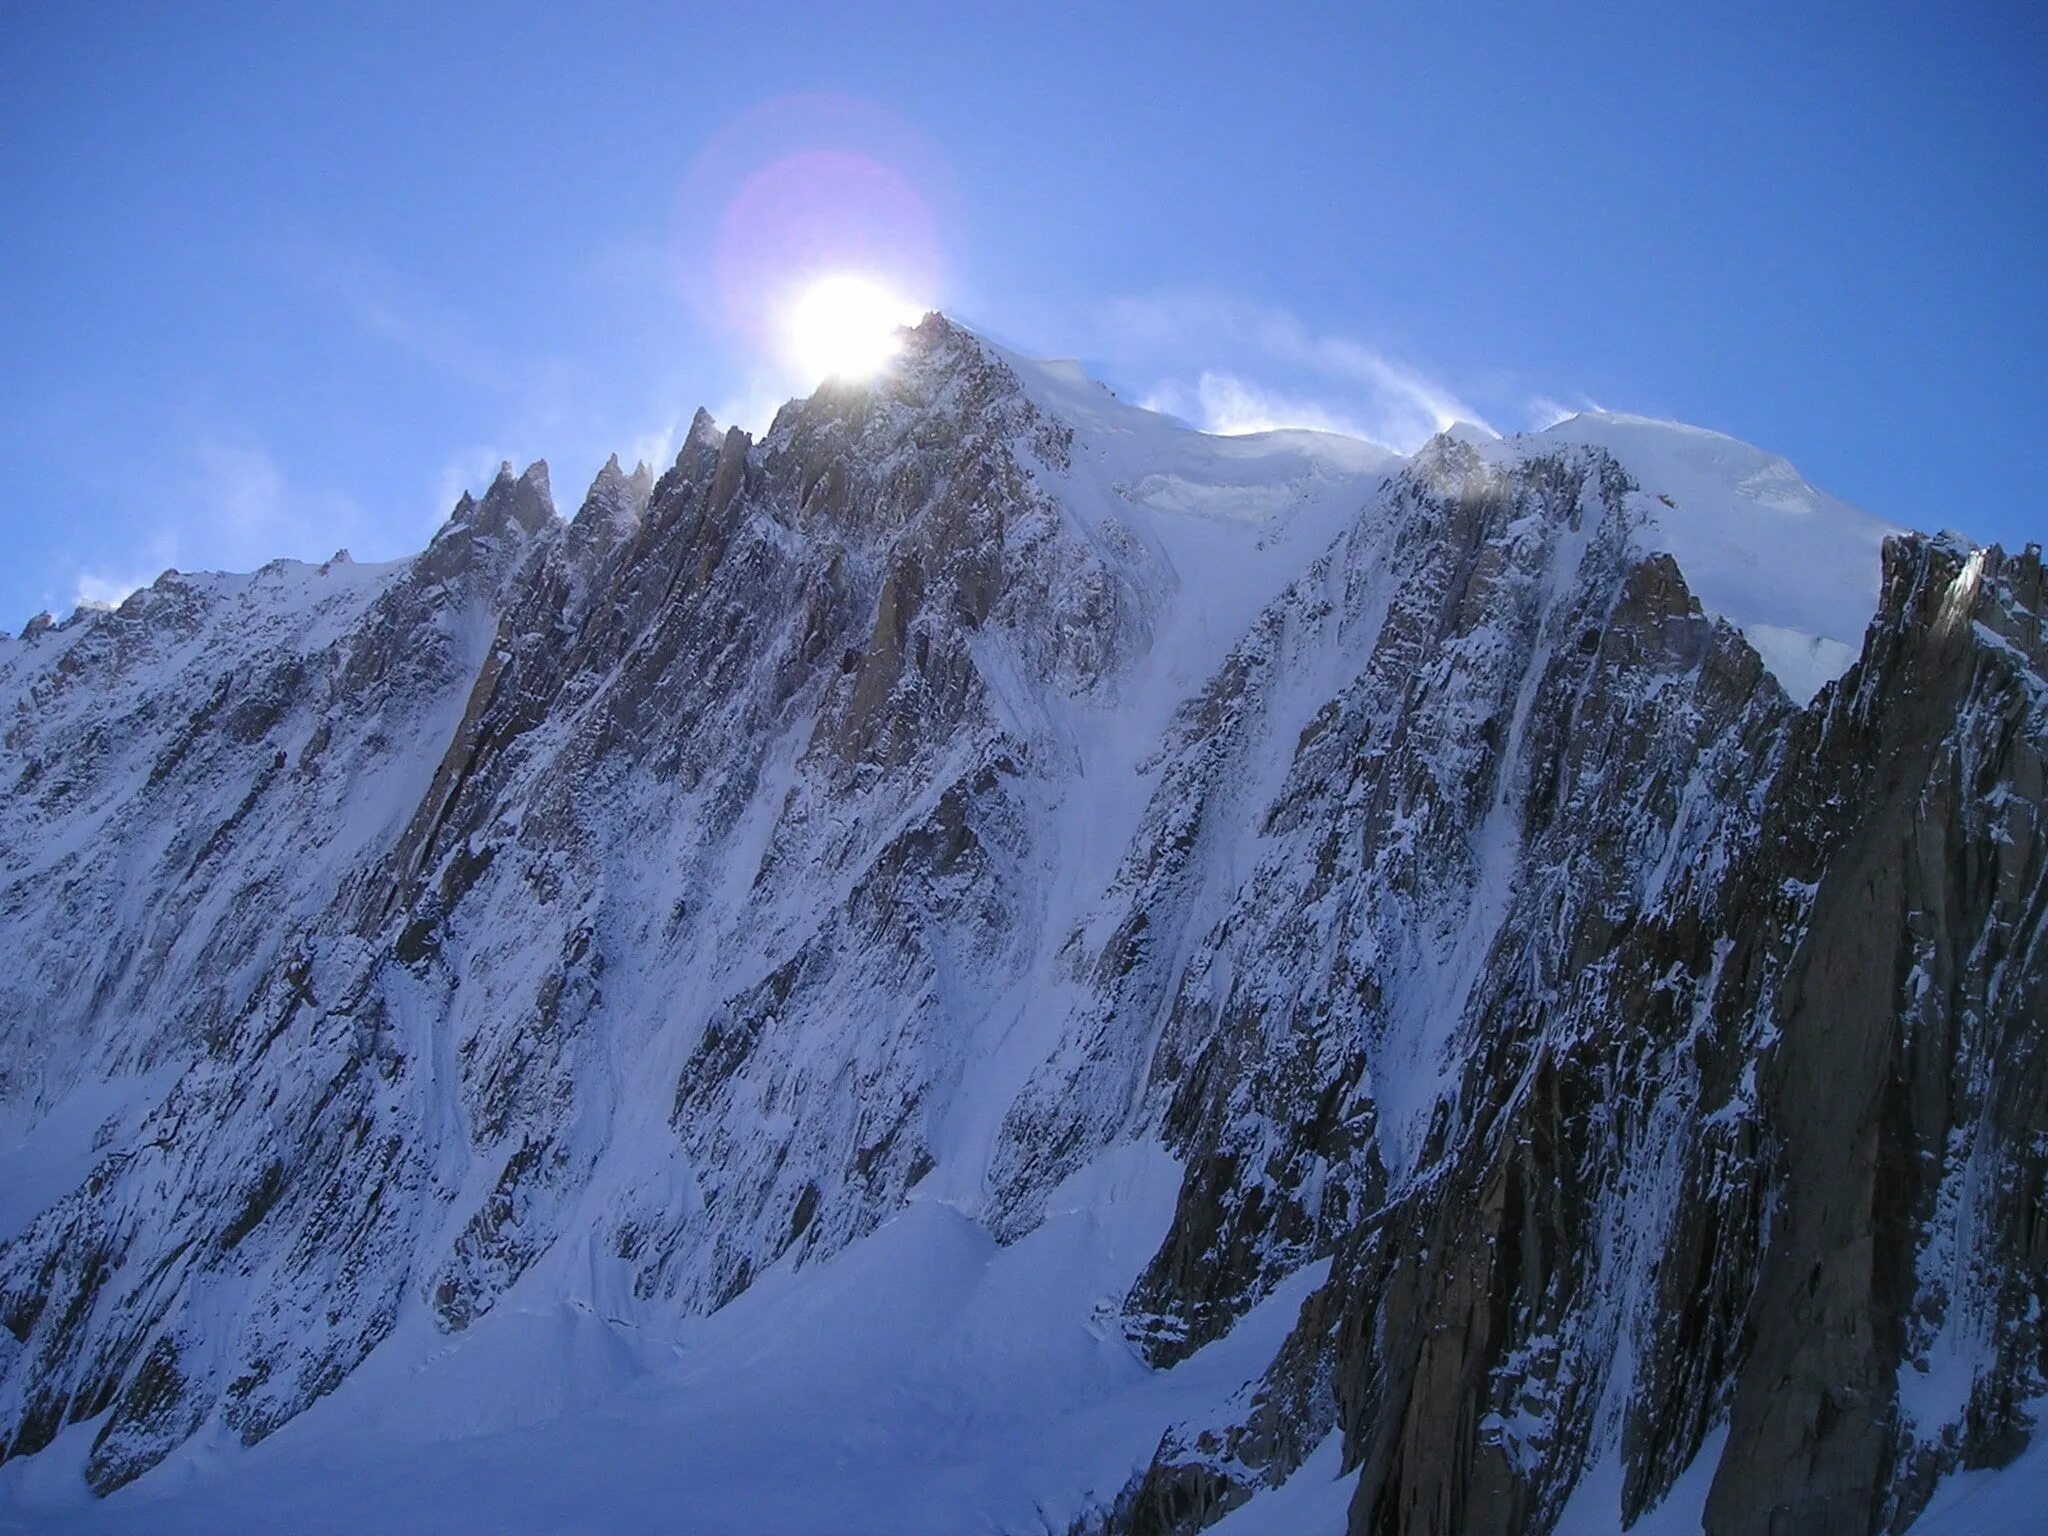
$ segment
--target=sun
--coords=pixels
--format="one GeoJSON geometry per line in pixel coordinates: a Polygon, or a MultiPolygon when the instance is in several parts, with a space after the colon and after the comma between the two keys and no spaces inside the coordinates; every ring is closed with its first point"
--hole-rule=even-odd
{"type": "Polygon", "coordinates": [[[795,290],[781,311],[781,341],[787,363],[807,380],[860,379],[873,375],[885,365],[901,345],[900,329],[920,320],[918,307],[875,278],[852,272],[836,272],[817,277],[795,290]]]}

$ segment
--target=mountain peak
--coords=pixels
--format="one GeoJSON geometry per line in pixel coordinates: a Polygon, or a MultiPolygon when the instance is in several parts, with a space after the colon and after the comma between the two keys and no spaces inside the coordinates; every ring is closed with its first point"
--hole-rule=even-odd
{"type": "Polygon", "coordinates": [[[614,452],[599,470],[586,495],[582,515],[600,506],[613,514],[624,514],[634,521],[644,511],[652,491],[653,475],[644,461],[638,463],[630,476],[622,468],[618,455],[614,452]]]}
{"type": "Polygon", "coordinates": [[[536,460],[516,476],[509,461],[504,461],[480,500],[465,490],[425,553],[431,569],[442,576],[468,561],[467,549],[476,537],[495,538],[509,534],[532,536],[548,526],[556,517],[546,460],[536,460]]]}
{"type": "Polygon", "coordinates": [[[707,447],[714,449],[722,439],[723,433],[716,419],[708,409],[700,406],[694,413],[677,458],[677,464],[681,465],[693,449],[700,450],[707,447]]]}

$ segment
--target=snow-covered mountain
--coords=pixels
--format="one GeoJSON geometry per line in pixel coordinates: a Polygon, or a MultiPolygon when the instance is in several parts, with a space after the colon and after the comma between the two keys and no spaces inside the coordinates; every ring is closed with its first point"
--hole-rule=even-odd
{"type": "Polygon", "coordinates": [[[2032,1429],[2048,1391],[2047,639],[2041,558],[1893,531],[1812,489],[1784,461],[1695,428],[1598,415],[1511,440],[1457,427],[1409,458],[1316,432],[1206,437],[929,317],[886,375],[790,404],[758,443],[701,415],[659,480],[609,465],[565,523],[540,464],[464,501],[416,560],[164,577],[119,606],[0,640],[0,1517],[34,1529],[1256,1532],[1839,1531],[2024,1528],[2048,1473],[2032,1429]]]}

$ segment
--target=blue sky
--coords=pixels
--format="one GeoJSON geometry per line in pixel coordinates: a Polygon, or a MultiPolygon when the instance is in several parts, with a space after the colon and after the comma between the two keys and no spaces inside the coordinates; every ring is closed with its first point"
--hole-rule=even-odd
{"type": "Polygon", "coordinates": [[[2048,12],[2034,5],[1116,7],[644,5],[58,5],[11,9],[0,61],[0,627],[179,568],[249,567],[272,555],[390,557],[420,547],[462,488],[482,485],[500,458],[547,457],[569,508],[607,453],[659,454],[698,404],[750,423],[801,385],[763,344],[746,281],[761,253],[886,264],[911,294],[1033,354],[1078,356],[1119,392],[1217,427],[1271,420],[1351,426],[1406,446],[1446,414],[1516,431],[1587,403],[1699,422],[1786,454],[1818,485],[1892,520],[2016,543],[2048,530],[2038,470],[2048,375],[2048,12]]]}

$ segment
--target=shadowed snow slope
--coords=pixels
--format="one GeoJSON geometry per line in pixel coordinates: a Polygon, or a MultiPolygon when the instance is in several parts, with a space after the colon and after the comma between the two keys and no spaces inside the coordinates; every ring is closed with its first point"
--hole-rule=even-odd
{"type": "Polygon", "coordinates": [[[2044,610],[2040,557],[1886,532],[1758,451],[1689,427],[1596,415],[1507,441],[1461,426],[1406,457],[1328,433],[1207,436],[1121,402],[1072,366],[1020,359],[933,315],[881,377],[789,404],[759,441],[700,416],[659,478],[609,464],[566,520],[540,464],[467,497],[416,560],[164,577],[120,605],[0,641],[0,1529],[780,1533],[1532,1533],[1605,1529],[1863,1532],[2023,1508],[2048,1319],[2044,610]]]}

